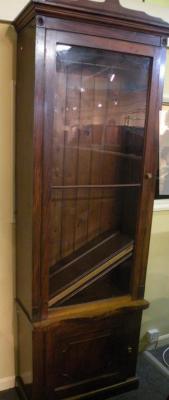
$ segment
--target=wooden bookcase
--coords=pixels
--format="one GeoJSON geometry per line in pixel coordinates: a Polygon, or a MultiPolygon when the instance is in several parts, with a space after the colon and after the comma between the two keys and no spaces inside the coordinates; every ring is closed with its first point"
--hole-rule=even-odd
{"type": "Polygon", "coordinates": [[[17,228],[16,233],[17,255],[17,294],[16,298],[18,327],[18,370],[17,385],[24,398],[29,400],[78,399],[102,399],[137,387],[138,381],[135,375],[142,310],[149,306],[144,297],[144,291],[158,156],[158,117],[161,104],[163,82],[162,71],[165,63],[166,45],[169,32],[169,26],[162,21],[141,13],[122,8],[117,0],[101,2],[86,0],[74,0],[50,1],[31,1],[14,23],[18,33],[16,147],[16,202],[17,228]]]}

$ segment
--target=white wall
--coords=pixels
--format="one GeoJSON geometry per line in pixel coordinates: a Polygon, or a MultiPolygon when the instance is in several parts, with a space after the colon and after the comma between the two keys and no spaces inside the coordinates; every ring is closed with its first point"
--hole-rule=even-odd
{"type": "Polygon", "coordinates": [[[158,212],[154,212],[153,219],[149,258],[146,285],[145,298],[150,302],[150,306],[148,310],[144,312],[144,315],[142,325],[142,337],[148,329],[153,328],[158,328],[160,332],[160,335],[169,334],[169,211],[162,211],[158,212]]]}
{"type": "Polygon", "coordinates": [[[14,277],[14,245],[12,217],[13,183],[13,167],[12,163],[13,155],[13,135],[12,100],[12,80],[15,79],[15,52],[16,36],[12,27],[5,24],[0,24],[0,390],[5,388],[13,384],[14,368],[14,324],[13,317],[14,277]]]}
{"type": "Polygon", "coordinates": [[[145,2],[144,2],[141,0],[120,0],[120,4],[125,7],[128,8],[138,10],[145,12],[150,15],[160,18],[161,18],[167,22],[169,22],[169,4],[168,0],[145,0],[145,2]]]}
{"type": "MultiPolygon", "coordinates": [[[[153,214],[153,218],[148,265],[147,273],[145,297],[150,302],[150,306],[148,310],[144,312],[143,317],[141,338],[143,338],[147,330],[151,328],[158,328],[160,332],[160,335],[164,335],[169,334],[169,312],[168,314],[169,306],[169,199],[168,201],[168,211],[155,211],[153,214]]],[[[169,50],[168,50],[165,76],[164,93],[164,98],[169,99],[169,50]]]]}
{"type": "Polygon", "coordinates": [[[4,0],[6,1],[1,0],[0,9],[0,20],[12,21],[21,11],[26,5],[29,1],[30,0],[4,0]]]}

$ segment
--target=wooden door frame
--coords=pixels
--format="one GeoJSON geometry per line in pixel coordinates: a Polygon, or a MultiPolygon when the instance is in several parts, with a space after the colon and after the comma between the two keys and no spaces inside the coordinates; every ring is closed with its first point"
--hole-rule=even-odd
{"type": "MultiPolygon", "coordinates": [[[[80,24],[75,22],[76,29],[76,33],[72,33],[72,21],[66,23],[67,28],[64,32],[51,29],[38,28],[39,35],[42,33],[38,43],[39,59],[39,66],[36,66],[36,71],[37,81],[41,83],[39,89],[44,93],[41,97],[41,110],[36,119],[43,121],[39,129],[41,140],[41,154],[37,152],[38,156],[38,160],[43,160],[43,165],[41,173],[41,185],[34,190],[39,193],[36,211],[39,216],[40,192],[43,197],[41,205],[41,247],[40,256],[41,260],[38,267],[34,266],[34,271],[35,293],[38,293],[36,301],[36,304],[40,303],[40,319],[46,318],[48,314],[48,267],[47,263],[48,255],[49,219],[48,213],[50,198],[50,184],[51,158],[52,118],[50,118],[50,111],[53,106],[51,93],[53,81],[53,73],[55,72],[56,54],[56,43],[59,42],[72,45],[76,45],[136,55],[151,57],[152,63],[152,74],[149,85],[149,98],[146,127],[147,132],[146,137],[147,145],[145,146],[142,176],[142,183],[144,179],[144,187],[141,192],[138,216],[138,221],[135,245],[134,260],[132,275],[131,292],[133,298],[143,297],[146,268],[148,253],[154,195],[155,181],[155,174],[157,162],[157,149],[158,129],[155,116],[159,111],[163,81],[162,77],[160,77],[160,64],[164,64],[166,49],[144,44],[129,42],[119,39],[108,38],[101,36],[96,36],[92,34],[92,26],[88,26],[88,34],[81,34],[80,24]],[[147,173],[153,174],[153,179],[147,180],[147,173]],[[40,279],[35,282],[36,278],[39,273],[40,279]],[[70,23],[70,32],[68,31],[70,23]],[[46,42],[44,47],[45,36],[46,42]],[[44,85],[44,77],[45,79],[45,88],[44,85]],[[38,284],[40,286],[37,291],[38,284]],[[47,67],[47,74],[45,69],[47,67]],[[39,78],[39,71],[41,74],[39,78]]],[[[34,236],[40,239],[40,231],[34,236]]],[[[35,228],[38,219],[35,214],[35,228]]],[[[39,102],[36,109],[39,110],[39,102]]],[[[104,27],[100,27],[101,32],[104,27]]],[[[39,98],[37,94],[37,102],[39,98]]]]}

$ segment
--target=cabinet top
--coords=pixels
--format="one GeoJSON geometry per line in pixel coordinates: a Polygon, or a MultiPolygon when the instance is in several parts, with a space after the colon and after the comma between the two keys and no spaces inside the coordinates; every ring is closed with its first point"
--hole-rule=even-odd
{"type": "Polygon", "coordinates": [[[82,20],[86,22],[98,22],[106,24],[124,27],[137,31],[152,33],[169,36],[169,24],[161,19],[153,17],[143,12],[129,9],[123,7],[118,0],[46,0],[31,0],[24,10],[19,15],[14,22],[16,29],[19,30],[30,21],[32,17],[37,15],[70,19],[82,20]]]}

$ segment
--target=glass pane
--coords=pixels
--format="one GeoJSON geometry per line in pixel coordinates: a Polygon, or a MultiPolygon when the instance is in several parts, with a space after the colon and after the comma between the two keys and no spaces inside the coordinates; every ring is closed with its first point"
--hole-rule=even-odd
{"type": "Polygon", "coordinates": [[[65,299],[74,292],[79,291],[100,273],[105,274],[117,261],[118,265],[123,262],[123,255],[129,257],[133,250],[137,208],[141,183],[142,164],[146,113],[146,107],[150,62],[150,58],[82,47],[65,45],[60,43],[56,45],[56,78],[54,84],[54,91],[55,105],[53,123],[52,184],[51,212],[50,263],[51,268],[50,281],[51,299],[54,294],[60,302],[64,296],[59,294],[65,290],[65,299]],[[103,268],[99,269],[102,264],[103,268]]]}

